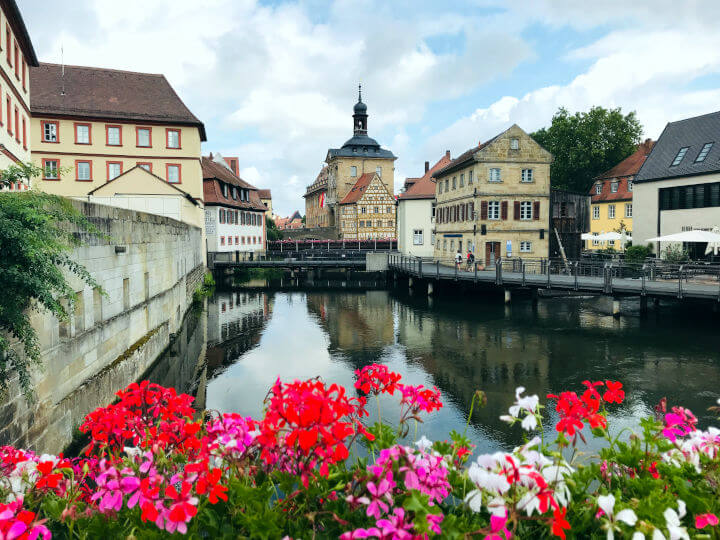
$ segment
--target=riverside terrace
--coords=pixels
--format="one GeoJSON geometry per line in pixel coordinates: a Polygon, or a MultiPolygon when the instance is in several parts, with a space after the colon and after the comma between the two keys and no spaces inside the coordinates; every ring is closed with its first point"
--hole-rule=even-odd
{"type": "Polygon", "coordinates": [[[404,276],[409,277],[409,288],[426,286],[428,295],[433,294],[435,283],[442,282],[490,285],[504,289],[506,302],[510,302],[512,290],[530,289],[534,294],[538,289],[580,292],[613,297],[613,315],[620,316],[620,298],[630,296],[641,297],[641,312],[647,308],[646,298],[685,300],[689,299],[712,302],[716,310],[720,305],[720,266],[696,264],[677,265],[655,262],[636,264],[609,262],[564,261],[559,259],[499,259],[491,269],[482,269],[476,264],[468,271],[464,263],[459,267],[450,267],[431,261],[390,254],[388,267],[395,277],[404,276]]]}

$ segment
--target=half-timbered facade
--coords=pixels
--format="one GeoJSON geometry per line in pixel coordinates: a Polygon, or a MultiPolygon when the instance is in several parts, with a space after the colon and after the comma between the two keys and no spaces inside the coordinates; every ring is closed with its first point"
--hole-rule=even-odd
{"type": "Polygon", "coordinates": [[[377,173],[366,173],[361,176],[339,204],[340,235],[342,239],[366,240],[371,239],[394,238],[396,234],[396,214],[395,199],[377,173]]]}

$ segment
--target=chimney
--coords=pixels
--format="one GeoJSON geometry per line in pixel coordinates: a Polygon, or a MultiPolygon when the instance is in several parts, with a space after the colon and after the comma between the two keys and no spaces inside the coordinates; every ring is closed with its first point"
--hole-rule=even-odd
{"type": "Polygon", "coordinates": [[[209,157],[210,160],[213,160],[213,156],[212,152],[210,152],[209,157]]]}
{"type": "Polygon", "coordinates": [[[425,172],[426,174],[429,170],[429,161],[425,161],[425,172]]]}
{"type": "Polygon", "coordinates": [[[451,159],[451,155],[450,150],[446,150],[445,155],[448,159],[451,159]]]}

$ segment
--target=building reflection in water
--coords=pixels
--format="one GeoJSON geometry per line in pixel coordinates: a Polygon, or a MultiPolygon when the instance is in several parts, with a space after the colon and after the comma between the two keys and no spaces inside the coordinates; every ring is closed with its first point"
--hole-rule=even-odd
{"type": "MultiPolygon", "coordinates": [[[[473,393],[480,388],[488,395],[488,406],[475,411],[470,424],[471,435],[482,451],[523,442],[519,427],[511,430],[497,418],[512,404],[516,386],[523,386],[546,402],[545,395],[568,389],[582,390],[582,380],[621,379],[628,392],[628,401],[613,413],[619,426],[633,424],[638,415],[649,414],[661,397],[667,396],[671,404],[685,404],[707,423],[706,408],[717,400],[720,362],[712,318],[695,317],[687,308],[664,308],[659,316],[621,318],[618,322],[608,316],[604,299],[584,298],[541,299],[537,304],[519,299],[508,307],[495,297],[435,298],[431,306],[423,295],[412,296],[375,290],[371,291],[219,292],[209,304],[207,314],[208,407],[260,416],[264,395],[278,376],[286,380],[319,376],[353,389],[354,370],[373,362],[384,362],[414,384],[437,385],[444,395],[445,407],[417,429],[431,438],[446,438],[450,429],[464,430],[473,393]]],[[[380,402],[385,419],[396,420],[390,398],[380,402]]]]}

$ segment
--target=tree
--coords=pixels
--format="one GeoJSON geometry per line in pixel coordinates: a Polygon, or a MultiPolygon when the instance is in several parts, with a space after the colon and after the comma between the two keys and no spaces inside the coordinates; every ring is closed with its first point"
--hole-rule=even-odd
{"type": "Polygon", "coordinates": [[[266,223],[267,241],[273,241],[282,240],[283,234],[277,227],[273,219],[269,217],[266,217],[266,223]]]}
{"type": "MultiPolygon", "coordinates": [[[[39,363],[40,353],[38,338],[29,318],[29,312],[46,310],[62,320],[67,320],[74,301],[74,291],[67,282],[65,272],[75,275],[92,287],[99,286],[86,269],[70,257],[70,251],[81,244],[79,237],[70,230],[69,224],[89,233],[99,234],[97,230],[66,198],[34,191],[20,192],[0,192],[0,272],[3,277],[3,292],[0,296],[0,389],[6,390],[11,374],[17,374],[21,388],[27,398],[32,398],[29,370],[30,363],[39,363]],[[10,340],[17,340],[22,349],[21,355],[10,340]]],[[[0,185],[29,180],[43,171],[35,165],[21,163],[0,171],[0,185]]]]}
{"type": "Polygon", "coordinates": [[[634,112],[623,115],[620,108],[608,109],[601,107],[593,107],[587,112],[579,112],[572,115],[562,106],[553,117],[550,127],[541,129],[531,134],[538,143],[554,155],[554,160],[551,166],[551,183],[553,187],[583,193],[587,192],[596,176],[608,170],[633,153],[638,145],[643,129],[634,112]]]}

